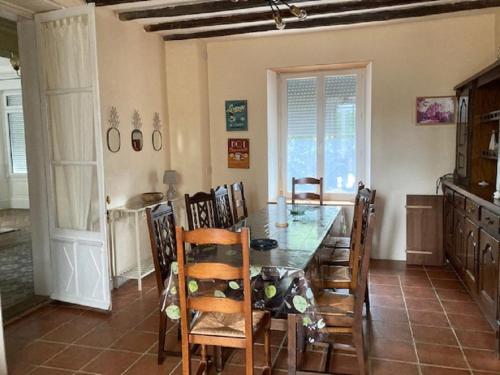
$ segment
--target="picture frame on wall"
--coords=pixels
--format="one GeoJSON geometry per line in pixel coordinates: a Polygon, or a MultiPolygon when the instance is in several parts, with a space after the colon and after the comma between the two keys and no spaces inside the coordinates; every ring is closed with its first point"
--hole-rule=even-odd
{"type": "Polygon", "coordinates": [[[425,125],[449,125],[455,123],[456,115],[456,98],[453,96],[428,96],[424,97],[416,97],[416,125],[420,126],[425,125]]]}
{"type": "Polygon", "coordinates": [[[248,131],[248,109],[247,100],[227,100],[225,103],[226,125],[226,131],[248,131]]]}
{"type": "Polygon", "coordinates": [[[249,163],[250,159],[249,140],[248,138],[228,138],[228,168],[249,169],[250,164],[249,163]]]}

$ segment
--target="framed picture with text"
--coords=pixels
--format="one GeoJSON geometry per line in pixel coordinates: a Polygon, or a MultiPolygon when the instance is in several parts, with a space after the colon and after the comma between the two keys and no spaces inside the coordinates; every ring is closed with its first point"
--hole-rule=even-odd
{"type": "Polygon", "coordinates": [[[249,151],[249,139],[245,138],[244,139],[228,138],[228,168],[232,168],[249,169],[250,152],[249,151]]]}
{"type": "Polygon", "coordinates": [[[225,102],[226,126],[226,131],[248,131],[247,100],[229,100],[225,102]]]}

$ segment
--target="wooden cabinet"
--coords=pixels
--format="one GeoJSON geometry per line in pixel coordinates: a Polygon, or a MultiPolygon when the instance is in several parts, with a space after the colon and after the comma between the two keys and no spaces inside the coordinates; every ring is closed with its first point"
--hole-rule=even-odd
{"type": "Polygon", "coordinates": [[[480,234],[480,241],[479,258],[480,262],[479,267],[479,299],[481,304],[487,315],[497,317],[498,289],[499,277],[499,269],[498,264],[500,247],[499,246],[499,241],[490,235],[485,231],[481,229],[480,234]]]}
{"type": "Polygon", "coordinates": [[[478,257],[479,235],[479,227],[472,221],[468,218],[465,219],[464,244],[465,261],[464,264],[464,280],[469,289],[473,290],[477,290],[478,257]]]}
{"type": "Polygon", "coordinates": [[[492,326],[497,332],[498,346],[500,349],[500,334],[499,330],[500,314],[500,272],[499,268],[500,236],[500,207],[491,200],[490,202],[473,194],[461,187],[450,182],[445,182],[443,190],[444,195],[443,216],[443,245],[447,259],[450,261],[468,290],[478,303],[481,309],[492,326]]]}
{"type": "Polygon", "coordinates": [[[455,209],[454,216],[454,226],[453,230],[454,234],[454,257],[451,261],[460,275],[463,275],[465,268],[465,245],[464,241],[465,223],[465,218],[464,214],[457,209],[455,209]]]}
{"type": "Polygon", "coordinates": [[[462,181],[462,183],[466,183],[469,175],[469,153],[468,149],[469,143],[468,141],[469,137],[469,100],[470,88],[466,87],[457,92],[457,101],[458,105],[456,135],[456,166],[455,173],[456,177],[462,181]]]}
{"type": "Polygon", "coordinates": [[[436,266],[442,265],[444,260],[443,245],[443,196],[437,195],[407,195],[406,205],[407,219],[407,264],[430,265],[436,266]]]}
{"type": "Polygon", "coordinates": [[[444,245],[445,253],[448,259],[453,259],[455,255],[454,252],[454,217],[453,215],[454,211],[452,203],[445,199],[444,206],[444,245]]]}

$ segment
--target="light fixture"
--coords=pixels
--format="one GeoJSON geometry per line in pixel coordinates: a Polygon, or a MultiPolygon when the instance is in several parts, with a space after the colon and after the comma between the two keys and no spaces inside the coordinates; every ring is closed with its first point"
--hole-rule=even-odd
{"type": "Polygon", "coordinates": [[[20,63],[19,56],[13,52],[11,52],[10,55],[10,63],[12,67],[15,71],[18,76],[20,76],[20,67],[21,69],[20,63]]]}
{"type": "MultiPolygon", "coordinates": [[[[288,8],[289,12],[299,20],[302,21],[307,18],[307,13],[305,10],[298,7],[294,5],[290,5],[287,0],[267,0],[268,5],[271,9],[273,19],[276,25],[276,29],[283,30],[286,26],[285,20],[283,22],[282,11],[280,5],[283,9],[283,6],[288,8]]],[[[240,0],[231,0],[229,1],[234,2],[239,2],[240,0]]],[[[247,0],[241,0],[242,2],[247,0]]]]}
{"type": "Polygon", "coordinates": [[[176,192],[175,185],[177,182],[177,174],[175,170],[165,170],[164,174],[163,179],[164,184],[169,185],[169,188],[167,192],[167,199],[170,201],[174,199],[176,195],[176,192]]]}

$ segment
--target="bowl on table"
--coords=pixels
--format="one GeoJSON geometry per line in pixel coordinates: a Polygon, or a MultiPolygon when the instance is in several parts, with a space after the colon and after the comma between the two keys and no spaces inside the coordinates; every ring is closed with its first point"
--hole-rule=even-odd
{"type": "Polygon", "coordinates": [[[144,204],[153,204],[162,200],[164,196],[164,194],[160,192],[149,192],[141,194],[141,198],[144,204]]]}

